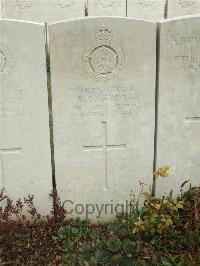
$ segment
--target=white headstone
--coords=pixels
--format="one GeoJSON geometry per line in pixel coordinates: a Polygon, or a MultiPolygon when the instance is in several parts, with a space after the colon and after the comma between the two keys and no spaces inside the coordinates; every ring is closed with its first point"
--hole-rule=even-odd
{"type": "Polygon", "coordinates": [[[0,19],[3,19],[3,7],[2,0],[0,0],[0,19]]]}
{"type": "Polygon", "coordinates": [[[74,18],[83,17],[85,16],[85,6],[86,0],[54,0],[50,2],[48,1],[47,0],[46,9],[46,17],[48,22],[53,22],[62,20],[66,19],[70,19],[74,18]]]}
{"type": "Polygon", "coordinates": [[[4,8],[5,16],[6,19],[16,19],[32,21],[37,22],[51,22],[79,17],[84,17],[84,8],[85,0],[77,0],[79,1],[73,0],[32,0],[3,0],[3,4],[4,8]]]}
{"type": "Polygon", "coordinates": [[[127,0],[127,16],[130,17],[147,20],[157,21],[156,20],[164,19],[165,6],[166,0],[127,0]]]}
{"type": "Polygon", "coordinates": [[[200,77],[200,17],[193,17],[185,19],[169,20],[161,24],[160,37],[160,63],[159,94],[158,125],[158,168],[166,165],[171,168],[169,176],[163,179],[158,179],[157,186],[157,193],[168,192],[172,189],[177,193],[179,191],[181,184],[190,179],[193,185],[200,185],[200,158],[200,93],[199,89],[200,77]]]}
{"type": "Polygon", "coordinates": [[[88,15],[91,16],[120,16],[125,17],[126,15],[126,0],[88,0],[88,15]]]}
{"type": "MultiPolygon", "coordinates": [[[[122,18],[90,18],[88,19],[52,24],[49,27],[51,63],[53,104],[54,134],[56,178],[58,192],[61,197],[62,201],[68,200],[65,205],[68,210],[73,209],[72,216],[77,216],[77,212],[81,212],[79,205],[75,211],[76,204],[94,204],[95,213],[88,216],[94,220],[108,220],[116,214],[114,210],[118,203],[123,203],[125,208],[125,201],[130,199],[131,189],[136,195],[139,190],[139,180],[152,185],[152,170],[154,138],[154,111],[155,77],[156,24],[148,22],[122,18]],[[105,204],[113,204],[113,215],[109,209],[105,215],[105,204]],[[104,209],[98,218],[98,212],[95,204],[104,209]]],[[[80,216],[85,217],[86,213],[84,211],[80,216]]]]}
{"type": "Polygon", "coordinates": [[[11,19],[24,20],[36,22],[44,22],[45,20],[45,5],[46,1],[34,0],[2,0],[3,4],[5,19],[11,19]]]}
{"type": "Polygon", "coordinates": [[[180,16],[189,15],[200,14],[200,1],[198,0],[168,0],[168,10],[167,15],[168,13],[168,18],[180,16]]]}
{"type": "Polygon", "coordinates": [[[0,159],[0,187],[6,189],[7,195],[14,199],[20,198],[22,199],[30,194],[35,196],[35,201],[37,209],[43,214],[47,214],[50,210],[51,206],[51,200],[49,193],[52,189],[51,166],[48,106],[47,83],[46,73],[44,31],[44,26],[39,24],[4,20],[0,20],[0,159]]]}

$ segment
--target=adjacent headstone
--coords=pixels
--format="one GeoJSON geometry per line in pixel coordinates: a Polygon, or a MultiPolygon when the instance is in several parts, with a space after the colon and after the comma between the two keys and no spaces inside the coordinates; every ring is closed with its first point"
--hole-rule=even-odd
{"type": "Polygon", "coordinates": [[[17,19],[30,21],[37,22],[51,22],[79,17],[84,17],[84,8],[85,0],[49,0],[51,1],[45,0],[3,0],[3,4],[5,16],[6,19],[17,19]]]}
{"type": "Polygon", "coordinates": [[[166,0],[127,0],[127,16],[130,17],[147,20],[157,21],[156,20],[164,19],[165,8],[166,0]]]}
{"type": "Polygon", "coordinates": [[[0,19],[3,19],[3,7],[2,0],[0,0],[0,19]]]}
{"type": "Polygon", "coordinates": [[[51,209],[51,200],[49,193],[52,189],[52,181],[50,151],[49,123],[47,85],[45,55],[44,26],[39,24],[4,20],[0,20],[0,159],[0,189],[5,188],[7,195],[13,199],[23,198],[29,195],[35,195],[35,205],[38,211],[46,215],[51,209]]]}
{"type": "Polygon", "coordinates": [[[200,93],[199,89],[200,75],[200,17],[190,17],[174,20],[168,20],[160,24],[160,57],[159,92],[158,125],[158,155],[157,153],[158,162],[157,167],[161,167],[167,165],[171,168],[169,176],[163,179],[158,179],[157,186],[157,193],[169,192],[171,188],[178,194],[180,187],[185,181],[190,180],[193,185],[200,185],[200,120],[200,93]]]}
{"type": "Polygon", "coordinates": [[[198,0],[168,0],[168,10],[167,15],[168,13],[168,18],[174,17],[181,16],[189,15],[200,14],[200,1],[198,0]]]}
{"type": "Polygon", "coordinates": [[[34,0],[2,0],[3,2],[4,13],[5,19],[11,19],[24,20],[36,22],[41,22],[41,23],[45,21],[45,15],[46,17],[45,10],[45,5],[46,1],[34,0]]]}
{"type": "Polygon", "coordinates": [[[91,16],[119,16],[126,17],[126,0],[88,0],[88,15],[91,16]]]}
{"type": "Polygon", "coordinates": [[[47,1],[46,6],[46,20],[49,22],[53,22],[62,20],[66,19],[70,19],[74,18],[83,17],[85,16],[85,8],[86,0],[55,0],[51,2],[47,1]]]}
{"type": "Polygon", "coordinates": [[[106,18],[102,17],[51,24],[49,27],[52,83],[54,136],[56,180],[58,192],[65,206],[72,216],[88,217],[94,220],[109,220],[118,212],[126,209],[126,200],[130,200],[131,189],[136,195],[140,189],[139,181],[152,185],[152,177],[154,141],[154,118],[156,33],[156,24],[148,22],[124,18],[106,18]],[[92,214],[87,215],[87,204],[91,204],[88,211],[92,214]]]}

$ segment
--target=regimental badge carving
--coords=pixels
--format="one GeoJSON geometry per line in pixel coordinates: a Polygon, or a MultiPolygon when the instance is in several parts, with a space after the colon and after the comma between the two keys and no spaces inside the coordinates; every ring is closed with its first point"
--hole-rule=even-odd
{"type": "Polygon", "coordinates": [[[119,72],[125,61],[124,54],[120,46],[112,40],[112,30],[103,24],[95,35],[95,39],[90,45],[88,51],[84,54],[83,59],[83,65],[86,72],[94,81],[101,82],[105,82],[109,81],[119,74],[119,72]]]}
{"type": "Polygon", "coordinates": [[[18,9],[23,10],[29,8],[30,8],[34,5],[34,1],[26,0],[16,0],[16,4],[18,8],[18,9]]]}
{"type": "Polygon", "coordinates": [[[155,0],[138,0],[138,5],[142,7],[143,8],[147,8],[153,5],[153,1],[155,0]]]}
{"type": "Polygon", "coordinates": [[[115,4],[116,0],[99,0],[98,3],[98,5],[102,8],[106,8],[111,7],[115,4]]]}
{"type": "Polygon", "coordinates": [[[0,81],[2,81],[7,77],[11,70],[13,63],[12,57],[10,52],[6,45],[0,42],[0,81]]]}
{"type": "Polygon", "coordinates": [[[75,1],[73,0],[56,0],[56,5],[61,8],[68,8],[74,5],[75,3],[75,1]]]}
{"type": "Polygon", "coordinates": [[[195,0],[179,0],[179,4],[182,8],[186,8],[192,6],[194,4],[195,0]]]}

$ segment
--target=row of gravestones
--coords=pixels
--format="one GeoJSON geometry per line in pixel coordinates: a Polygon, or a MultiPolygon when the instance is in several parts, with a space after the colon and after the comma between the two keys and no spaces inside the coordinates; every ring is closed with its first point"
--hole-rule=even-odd
{"type": "MultiPolygon", "coordinates": [[[[189,180],[195,185],[199,185],[200,159],[200,95],[199,91],[200,73],[200,17],[195,16],[156,23],[124,18],[92,18],[67,21],[48,25],[51,63],[51,75],[53,110],[53,120],[55,175],[59,195],[72,216],[84,216],[86,211],[91,214],[89,218],[95,219],[101,210],[100,220],[108,220],[116,209],[125,208],[125,202],[129,197],[131,191],[136,194],[139,190],[139,181],[151,185],[154,157],[158,168],[167,164],[172,168],[168,177],[157,181],[157,194],[165,193],[172,189],[177,192],[184,181],[189,180]]],[[[13,198],[22,198],[29,193],[35,195],[35,203],[39,211],[45,214],[49,211],[51,203],[49,195],[52,185],[49,121],[44,28],[41,24],[10,20],[0,20],[0,155],[0,185],[6,189],[6,193],[13,198]]]]}
{"type": "Polygon", "coordinates": [[[196,14],[200,12],[200,0],[0,0],[0,18],[26,20],[38,22],[45,22],[43,21],[51,22],[60,20],[88,16],[115,16],[130,17],[149,20],[157,20],[179,16],[196,14]]]}

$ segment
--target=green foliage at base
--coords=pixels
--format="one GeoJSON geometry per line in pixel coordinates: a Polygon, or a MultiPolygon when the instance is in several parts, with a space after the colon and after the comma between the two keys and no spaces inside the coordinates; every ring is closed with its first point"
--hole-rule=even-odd
{"type": "MultiPolygon", "coordinates": [[[[200,188],[191,188],[174,200],[172,193],[167,197],[158,198],[146,192],[141,191],[140,196],[144,198],[144,204],[142,208],[138,208],[138,199],[132,198],[131,205],[131,212],[118,216],[114,221],[107,224],[92,224],[88,221],[83,221],[79,219],[73,220],[66,220],[59,199],[56,199],[54,214],[56,209],[56,216],[48,217],[45,223],[33,206],[33,198],[29,197],[26,202],[30,208],[30,213],[33,217],[33,223],[28,222],[25,217],[20,215],[22,205],[20,201],[14,207],[12,201],[7,201],[5,208],[0,208],[0,263],[10,263],[10,265],[67,265],[71,266],[76,265],[87,265],[140,266],[185,266],[200,265],[200,188]],[[11,219],[10,213],[17,215],[19,219],[15,221],[11,219]]],[[[0,203],[4,201],[3,192],[0,195],[0,203]]]]}

